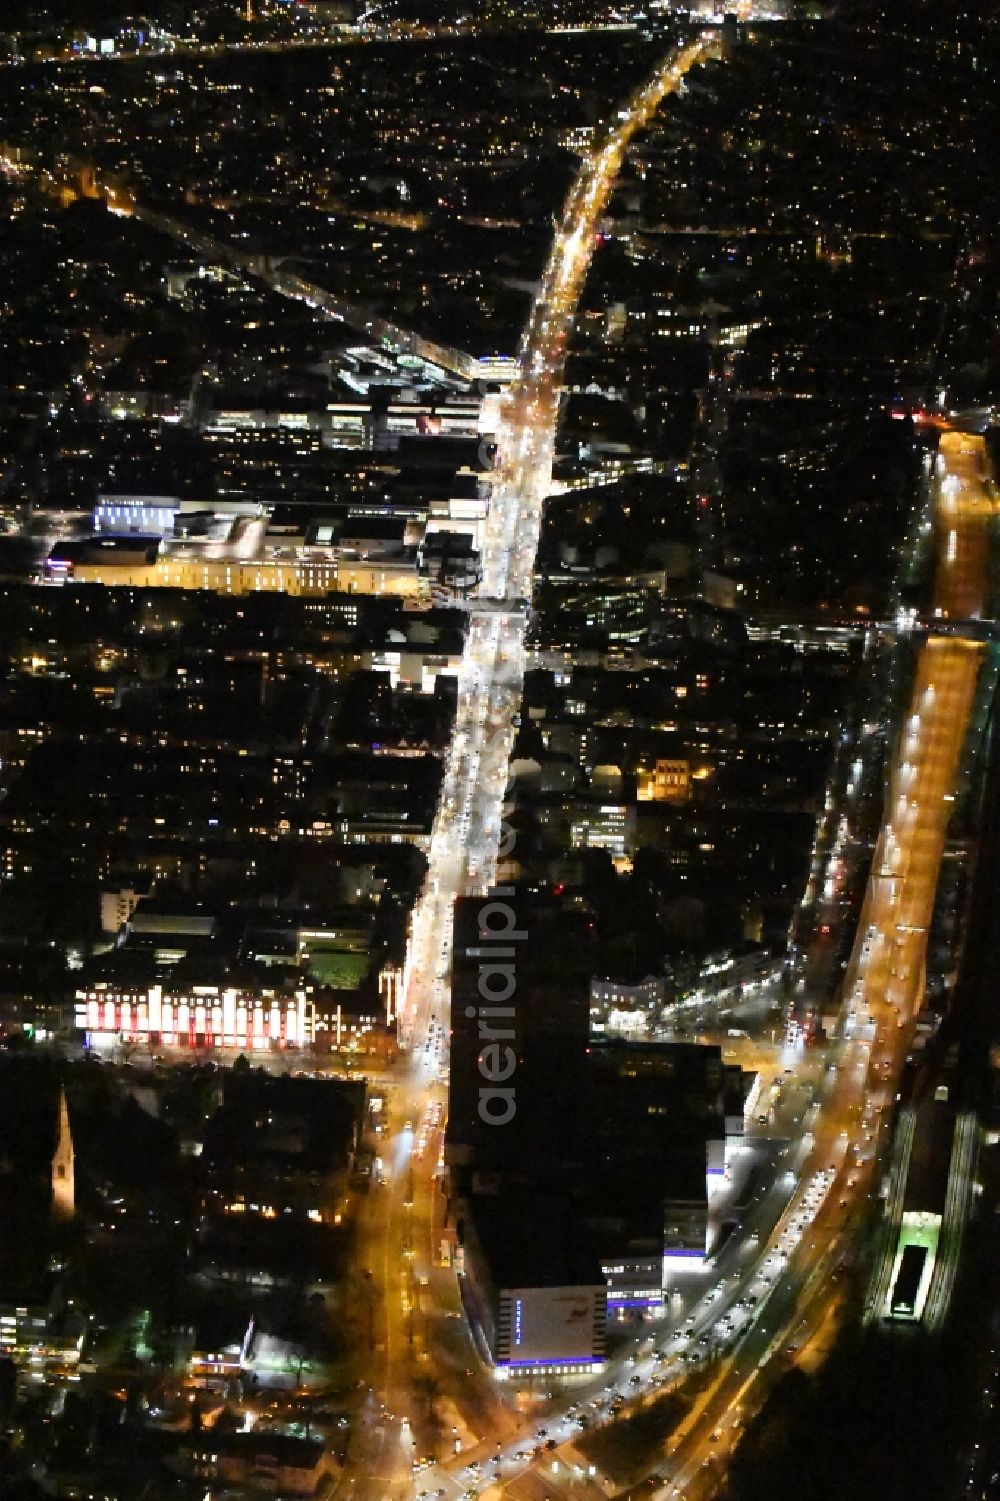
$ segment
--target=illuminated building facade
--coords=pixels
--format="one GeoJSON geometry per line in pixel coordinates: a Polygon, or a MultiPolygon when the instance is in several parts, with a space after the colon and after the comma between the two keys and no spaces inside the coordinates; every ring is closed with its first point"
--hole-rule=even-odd
{"type": "Polygon", "coordinates": [[[639,1312],[661,1308],[664,1300],[664,1264],[658,1248],[652,1253],[603,1258],[601,1270],[606,1280],[607,1315],[609,1319],[627,1319],[639,1312]]]}
{"type": "Polygon", "coordinates": [[[602,849],[608,851],[614,860],[624,863],[634,851],[635,810],[626,804],[603,804],[593,808],[579,808],[571,824],[570,836],[572,847],[576,849],[602,849]]]}
{"type": "Polygon", "coordinates": [[[310,1047],[314,1034],[314,1004],[304,991],[280,994],[254,993],[208,986],[193,986],[189,992],[172,993],[158,984],[139,989],[114,989],[102,985],[75,992],[75,1026],[86,1033],[91,1046],[107,1046],[124,1039],[159,1046],[202,1048],[277,1049],[310,1047]]]}
{"type": "Polygon", "coordinates": [[[49,1364],[64,1367],[74,1366],[79,1359],[87,1327],[86,1319],[75,1310],[69,1309],[58,1283],[53,1281],[50,1287],[26,1297],[25,1301],[0,1300],[0,1356],[35,1369],[49,1364]]]}
{"type": "Polygon", "coordinates": [[[473,1323],[490,1354],[496,1379],[526,1381],[536,1377],[587,1376],[604,1369],[607,1317],[607,1296],[600,1274],[600,1262],[586,1242],[587,1237],[576,1233],[558,1208],[540,1198],[534,1201],[541,1216],[515,1212],[514,1201],[485,1196],[468,1203],[462,1218],[459,1261],[464,1299],[473,1323]]]}
{"type": "Polygon", "coordinates": [[[607,1033],[641,1033],[654,1024],[664,1003],[665,985],[661,977],[648,975],[636,983],[624,983],[618,980],[593,977],[590,984],[590,1029],[592,1037],[607,1033]]]}
{"type": "Polygon", "coordinates": [[[411,563],[378,562],[373,564],[341,561],[333,555],[287,560],[160,557],[155,559],[108,557],[107,561],[91,556],[72,560],[59,554],[46,560],[46,576],[53,582],[97,583],[112,587],[171,588],[211,591],[229,595],[243,595],[262,590],[298,596],[323,596],[336,591],[384,596],[427,597],[428,585],[411,563]]]}
{"type": "Polygon", "coordinates": [[[691,792],[691,775],[690,762],[685,758],[658,758],[652,766],[638,767],[636,774],[636,797],[639,802],[659,802],[682,803],[689,799],[691,792]]]}

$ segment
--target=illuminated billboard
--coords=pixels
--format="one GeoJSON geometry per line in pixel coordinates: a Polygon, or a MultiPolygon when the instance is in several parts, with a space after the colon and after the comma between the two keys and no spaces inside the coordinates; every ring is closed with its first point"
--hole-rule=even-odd
{"type": "Polygon", "coordinates": [[[565,1287],[515,1289],[503,1294],[504,1314],[509,1306],[509,1364],[548,1365],[555,1363],[588,1363],[602,1358],[604,1341],[605,1291],[598,1287],[573,1286],[565,1287]]]}

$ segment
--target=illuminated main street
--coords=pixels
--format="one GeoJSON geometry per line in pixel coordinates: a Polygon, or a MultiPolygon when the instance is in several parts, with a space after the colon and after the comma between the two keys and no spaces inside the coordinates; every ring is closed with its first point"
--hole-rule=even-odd
{"type": "Polygon", "coordinates": [[[650,120],[665,95],[674,90],[690,67],[720,54],[718,37],[706,33],[679,51],[619,114],[619,125],[585,161],[567,200],[520,350],[520,374],[505,411],[498,442],[501,458],[491,509],[490,528],[484,552],[484,573],[481,595],[497,600],[529,597],[544,500],[550,489],[563,363],[582,288],[593,254],[595,235],[630,138],[650,120]]]}
{"type": "MultiPolygon", "coordinates": [[[[26,60],[33,63],[64,67],[69,64],[102,66],[111,63],[148,62],[179,59],[210,59],[228,55],[280,53],[361,44],[385,44],[405,42],[423,42],[477,34],[474,26],[430,26],[397,21],[379,25],[342,25],[274,38],[207,41],[189,37],[162,35],[135,48],[121,47],[109,52],[69,46],[65,51],[33,56],[26,60]]],[[[20,66],[25,59],[3,59],[2,67],[20,66]]]]}
{"type": "MultiPolygon", "coordinates": [[[[103,66],[110,63],[151,62],[180,59],[205,60],[230,55],[284,54],[296,50],[316,50],[339,46],[423,43],[478,36],[484,29],[468,18],[448,24],[435,25],[397,20],[380,23],[364,20],[352,25],[317,26],[311,31],[267,39],[209,40],[162,34],[135,48],[117,47],[112,52],[92,51],[75,46],[60,52],[40,53],[26,59],[20,56],[0,59],[0,68],[19,67],[25,62],[63,67],[70,64],[103,66]]],[[[545,29],[551,34],[635,31],[635,24],[628,22],[595,23],[577,26],[552,26],[545,29]]]]}
{"type": "Polygon", "coordinates": [[[486,891],[495,876],[507,768],[523,681],[526,613],[544,500],[550,489],[563,360],[599,227],[627,145],[690,68],[718,53],[718,36],[707,34],[676,52],[624,108],[607,140],[585,159],[565,207],[519,355],[519,378],[510,392],[501,427],[479,602],[473,602],[458,688],[458,711],[432,837],[425,890],[413,916],[400,1025],[406,1050],[389,1088],[390,1130],[383,1147],[385,1185],[373,1187],[363,1218],[359,1256],[362,1298],[370,1302],[370,1405],[338,1490],[355,1496],[412,1495],[412,1460],[422,1455],[416,1435],[426,1431],[430,1396],[449,1419],[447,1444],[490,1441],[490,1447],[518,1432],[519,1422],[471,1348],[456,1296],[454,1272],[438,1266],[440,1124],[431,1124],[420,1149],[421,1125],[444,1099],[441,1025],[447,1018],[453,904],[457,895],[486,891]],[[465,1430],[463,1414],[471,1415],[475,1427],[465,1430]]]}

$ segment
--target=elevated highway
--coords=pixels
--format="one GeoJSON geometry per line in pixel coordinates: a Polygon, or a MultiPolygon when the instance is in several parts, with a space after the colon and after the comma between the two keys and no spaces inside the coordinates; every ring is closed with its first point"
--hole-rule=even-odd
{"type": "MultiPolygon", "coordinates": [[[[882,1153],[886,1100],[902,1070],[908,1034],[905,1024],[923,1003],[927,938],[962,749],[968,732],[985,645],[979,640],[933,633],[920,644],[911,703],[894,758],[886,808],[845,987],[845,1013],[851,1025],[834,1080],[815,1127],[817,1148],[806,1157],[803,1172],[828,1162],[834,1142],[846,1147],[832,1190],[816,1220],[815,1230],[789,1264],[766,1322],[772,1340],[758,1353],[761,1331],[752,1332],[718,1376],[710,1400],[672,1451],[672,1478],[652,1496],[702,1501],[718,1492],[738,1433],[724,1418],[736,1408],[748,1420],[787,1367],[788,1342],[803,1328],[818,1328],[836,1304],[837,1290],[830,1279],[864,1221],[865,1205],[882,1153]]],[[[1000,511],[989,483],[983,438],[972,434],[945,431],[940,444],[935,501],[937,556],[934,613],[943,623],[981,620],[989,607],[991,528],[1000,511]]],[[[967,1123],[956,1137],[951,1159],[947,1205],[952,1252],[926,1291],[929,1319],[938,1321],[950,1295],[974,1149],[967,1123]]],[[[904,1209],[903,1199],[912,1151],[912,1122],[903,1121],[907,1138],[898,1146],[896,1189],[890,1204],[891,1223],[877,1296],[885,1298],[891,1279],[904,1209]]]]}

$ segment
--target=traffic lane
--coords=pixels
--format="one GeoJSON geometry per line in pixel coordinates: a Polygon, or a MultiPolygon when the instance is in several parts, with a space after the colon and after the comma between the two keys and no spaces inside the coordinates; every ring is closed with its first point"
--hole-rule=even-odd
{"type": "MultiPolygon", "coordinates": [[[[681,1484],[685,1497],[699,1493],[688,1488],[702,1469],[721,1453],[723,1435],[736,1436],[726,1418],[738,1406],[743,1424],[762,1406],[768,1392],[787,1372],[798,1349],[793,1348],[795,1330],[803,1320],[802,1305],[810,1288],[820,1285],[838,1263],[843,1251],[834,1239],[818,1259],[791,1265],[769,1301],[766,1318],[751,1327],[732,1353],[726,1357],[718,1377],[683,1438],[667,1443],[666,1485],[656,1494],[662,1498],[673,1496],[676,1484],[681,1484]],[[774,1360],[775,1349],[784,1351],[784,1359],[774,1360]],[[751,1391],[753,1407],[748,1406],[751,1391]]],[[[711,1495],[714,1475],[702,1477],[711,1495]]],[[[825,1307],[832,1295],[828,1286],[821,1299],[825,1307]]]]}

